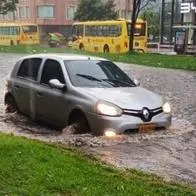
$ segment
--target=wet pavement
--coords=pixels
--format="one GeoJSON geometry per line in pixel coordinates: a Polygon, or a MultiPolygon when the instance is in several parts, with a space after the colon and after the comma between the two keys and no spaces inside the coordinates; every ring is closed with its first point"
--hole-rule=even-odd
{"type": "Polygon", "coordinates": [[[10,54],[0,54],[0,78],[2,82],[0,84],[0,131],[24,136],[35,139],[43,140],[48,142],[63,143],[81,147],[89,153],[94,155],[109,163],[121,168],[134,168],[149,172],[162,176],[167,180],[177,180],[191,183],[196,186],[196,100],[196,72],[190,72],[186,71],[156,68],[118,63],[118,65],[132,77],[141,80],[141,85],[146,88],[164,96],[166,100],[170,102],[172,106],[173,116],[173,125],[167,130],[160,130],[152,133],[140,134],[120,135],[115,138],[95,137],[89,134],[79,135],[72,134],[71,128],[67,128],[62,131],[57,131],[38,124],[23,116],[16,114],[5,115],[4,110],[3,100],[4,86],[4,80],[9,73],[15,61],[22,55],[10,54]]]}

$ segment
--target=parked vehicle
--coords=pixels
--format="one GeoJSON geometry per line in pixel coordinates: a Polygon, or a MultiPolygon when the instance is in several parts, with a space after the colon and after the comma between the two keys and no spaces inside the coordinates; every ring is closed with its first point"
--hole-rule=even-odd
{"type": "Polygon", "coordinates": [[[0,45],[36,45],[40,44],[40,36],[37,24],[25,23],[22,22],[12,23],[9,22],[5,23],[0,22],[0,45]]]}
{"type": "Polygon", "coordinates": [[[91,131],[96,134],[104,134],[109,136],[129,132],[135,129],[144,130],[153,129],[157,127],[168,127],[171,123],[171,111],[169,103],[164,102],[163,98],[139,86],[131,79],[119,67],[109,60],[94,57],[74,55],[38,54],[27,56],[20,59],[15,65],[10,76],[7,80],[5,98],[5,102],[8,112],[13,112],[17,110],[20,112],[30,116],[34,119],[39,119],[61,128],[71,124],[75,124],[76,132],[83,133],[87,131],[91,131]]]}
{"type": "MultiPolygon", "coordinates": [[[[123,19],[119,19],[117,20],[97,21],[77,22],[73,24],[73,41],[72,48],[75,49],[86,50],[86,51],[103,53],[124,53],[129,51],[129,38],[131,30],[131,21],[123,19]]],[[[147,42],[147,22],[141,19],[137,19],[135,27],[134,38],[134,50],[141,52],[146,52],[147,42]]]]}
{"type": "Polygon", "coordinates": [[[67,46],[67,41],[66,36],[65,38],[62,34],[55,32],[57,33],[49,33],[48,36],[48,43],[50,47],[56,47],[67,46]]]}

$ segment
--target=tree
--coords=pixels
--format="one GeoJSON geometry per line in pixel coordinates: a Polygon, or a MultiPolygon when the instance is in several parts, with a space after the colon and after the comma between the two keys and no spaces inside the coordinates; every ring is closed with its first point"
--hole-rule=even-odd
{"type": "Polygon", "coordinates": [[[114,0],[109,0],[105,3],[104,8],[105,8],[104,11],[103,19],[108,20],[113,19],[117,19],[118,17],[118,15],[116,11],[115,12],[115,7],[114,0]]]}
{"type": "Polygon", "coordinates": [[[147,21],[148,25],[148,32],[149,34],[155,36],[153,37],[158,36],[159,36],[160,28],[160,14],[151,8],[146,8],[148,9],[145,9],[141,12],[140,17],[142,19],[146,21],[147,21]]]}
{"type": "Polygon", "coordinates": [[[147,6],[150,2],[154,2],[157,0],[133,0],[133,9],[131,21],[132,21],[131,25],[131,29],[129,41],[129,49],[130,51],[133,50],[133,46],[134,36],[136,21],[141,10],[147,6]]]}
{"type": "Polygon", "coordinates": [[[109,0],[105,3],[99,0],[80,0],[74,19],[77,20],[81,21],[96,20],[103,20],[116,19],[117,17],[118,16],[116,10],[115,12],[115,7],[114,0],[109,0]]]}
{"type": "Polygon", "coordinates": [[[0,0],[0,14],[3,14],[4,15],[8,13],[8,12],[12,12],[16,10],[16,5],[18,2],[18,0],[0,0]]]}

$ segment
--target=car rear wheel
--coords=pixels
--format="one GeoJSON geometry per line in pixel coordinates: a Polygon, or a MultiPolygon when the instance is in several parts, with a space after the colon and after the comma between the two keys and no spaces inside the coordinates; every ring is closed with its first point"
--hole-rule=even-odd
{"type": "Polygon", "coordinates": [[[10,95],[6,97],[5,101],[6,109],[6,113],[13,113],[17,111],[18,110],[16,102],[14,98],[10,95]]]}
{"type": "Polygon", "coordinates": [[[90,131],[89,125],[87,120],[84,114],[83,113],[78,111],[79,112],[75,112],[71,115],[70,122],[69,124],[73,126],[74,130],[75,133],[78,134],[86,133],[90,131]]]}

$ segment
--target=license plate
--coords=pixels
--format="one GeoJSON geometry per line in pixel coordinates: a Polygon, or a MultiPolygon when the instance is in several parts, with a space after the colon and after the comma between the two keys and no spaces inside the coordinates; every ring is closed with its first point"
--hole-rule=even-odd
{"type": "Polygon", "coordinates": [[[156,126],[156,125],[152,123],[150,124],[143,124],[139,125],[138,130],[140,131],[138,132],[144,133],[148,133],[154,131],[156,126]]]}

